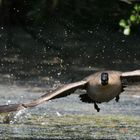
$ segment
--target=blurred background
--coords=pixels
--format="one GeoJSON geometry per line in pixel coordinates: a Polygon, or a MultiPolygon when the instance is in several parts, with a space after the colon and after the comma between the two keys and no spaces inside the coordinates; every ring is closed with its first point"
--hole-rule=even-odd
{"type": "Polygon", "coordinates": [[[0,0],[0,53],[0,73],[8,75],[13,78],[17,79],[44,76],[48,75],[52,77],[60,77],[60,79],[64,76],[68,76],[68,72],[73,74],[72,71],[84,71],[92,74],[94,70],[105,69],[128,70],[140,68],[140,24],[139,26],[140,18],[140,8],[138,0],[108,0],[106,1],[90,0],[81,1],[77,0],[64,0],[66,1],[58,0],[29,0],[31,1],[23,0],[0,0]]]}

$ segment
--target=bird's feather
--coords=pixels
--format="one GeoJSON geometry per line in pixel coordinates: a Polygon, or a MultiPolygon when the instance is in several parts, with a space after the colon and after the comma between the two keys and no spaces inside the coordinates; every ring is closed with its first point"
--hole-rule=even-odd
{"type": "Polygon", "coordinates": [[[8,105],[1,105],[0,108],[0,113],[4,113],[9,112],[17,111],[27,108],[23,106],[25,105],[21,104],[10,104],[8,105]]]}
{"type": "Polygon", "coordinates": [[[0,113],[9,112],[18,111],[22,109],[33,107],[34,107],[48,100],[52,99],[59,98],[67,96],[71,94],[77,89],[85,89],[86,87],[87,82],[88,81],[85,80],[77,82],[64,85],[51,92],[44,95],[39,98],[34,100],[27,103],[17,104],[1,105],[0,108],[0,113]]]}
{"type": "Polygon", "coordinates": [[[135,76],[140,77],[140,70],[134,70],[136,71],[123,72],[121,76],[122,77],[131,77],[135,76]]]}
{"type": "Polygon", "coordinates": [[[87,95],[89,94],[82,94],[80,95],[79,96],[79,97],[82,102],[89,103],[94,103],[94,101],[87,95]]]}
{"type": "Polygon", "coordinates": [[[67,96],[71,94],[77,89],[85,89],[88,81],[84,80],[82,81],[77,82],[64,85],[51,92],[46,94],[42,96],[38,99],[34,100],[31,102],[24,104],[25,106],[29,107],[33,107],[44,102],[48,100],[53,100],[51,99],[59,98],[67,96]]]}
{"type": "Polygon", "coordinates": [[[136,71],[124,72],[122,73],[121,76],[122,81],[127,84],[132,84],[136,82],[140,82],[140,70],[134,70],[136,71]]]}

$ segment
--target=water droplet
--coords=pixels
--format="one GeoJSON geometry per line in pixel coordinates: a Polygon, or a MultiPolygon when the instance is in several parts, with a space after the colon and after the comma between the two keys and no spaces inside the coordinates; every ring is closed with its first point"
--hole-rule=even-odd
{"type": "Polygon", "coordinates": [[[88,33],[92,34],[94,32],[92,30],[88,30],[88,33]]]}
{"type": "Polygon", "coordinates": [[[61,117],[63,115],[61,114],[57,111],[56,113],[58,117],[61,117]]]}
{"type": "Polygon", "coordinates": [[[61,72],[57,73],[58,76],[62,75],[61,74],[61,72]]]}

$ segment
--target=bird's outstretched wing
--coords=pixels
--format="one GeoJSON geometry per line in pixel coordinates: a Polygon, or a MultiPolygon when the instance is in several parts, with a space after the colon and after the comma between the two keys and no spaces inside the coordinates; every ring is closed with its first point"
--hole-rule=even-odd
{"type": "Polygon", "coordinates": [[[1,105],[0,108],[0,113],[5,113],[10,112],[17,111],[27,108],[23,106],[25,105],[23,104],[10,104],[8,105],[1,105]]]}
{"type": "Polygon", "coordinates": [[[131,77],[135,76],[140,77],[140,70],[134,70],[136,71],[123,72],[121,76],[124,77],[131,77]]]}
{"type": "Polygon", "coordinates": [[[29,107],[33,107],[44,102],[52,99],[59,98],[67,96],[71,94],[77,89],[85,89],[87,84],[87,81],[83,81],[85,80],[77,82],[64,85],[51,92],[46,94],[42,96],[38,99],[34,100],[31,102],[24,104],[25,106],[29,107]]]}
{"type": "Polygon", "coordinates": [[[0,113],[9,112],[17,111],[23,109],[37,106],[38,105],[45,102],[46,101],[57,98],[59,98],[67,96],[71,94],[77,89],[85,89],[88,81],[84,80],[82,81],[76,82],[74,83],[66,84],[49,93],[46,94],[37,99],[31,101],[27,103],[18,104],[14,104],[4,105],[0,106],[0,113]]]}
{"type": "Polygon", "coordinates": [[[121,79],[123,80],[127,80],[127,82],[140,82],[140,70],[134,70],[136,71],[123,72],[121,75],[121,79]]]}

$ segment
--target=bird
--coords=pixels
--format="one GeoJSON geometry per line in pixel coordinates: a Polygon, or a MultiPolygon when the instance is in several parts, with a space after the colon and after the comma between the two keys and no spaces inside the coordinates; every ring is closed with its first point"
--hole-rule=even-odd
{"type": "Polygon", "coordinates": [[[120,98],[120,94],[124,91],[126,86],[129,81],[133,81],[132,82],[136,80],[140,81],[140,70],[137,70],[125,72],[113,70],[105,70],[103,71],[99,71],[92,74],[77,82],[69,83],[70,84],[65,84],[48,93],[45,94],[38,98],[26,103],[15,104],[3,105],[0,106],[0,113],[7,112],[17,111],[22,109],[31,108],[36,106],[47,101],[68,96],[68,95],[72,94],[78,89],[86,90],[86,92],[79,95],[79,97],[82,102],[89,103],[93,103],[94,105],[94,107],[99,113],[100,109],[98,106],[98,104],[105,102],[109,102],[111,100],[115,98],[116,102],[118,102],[120,98]]]}

